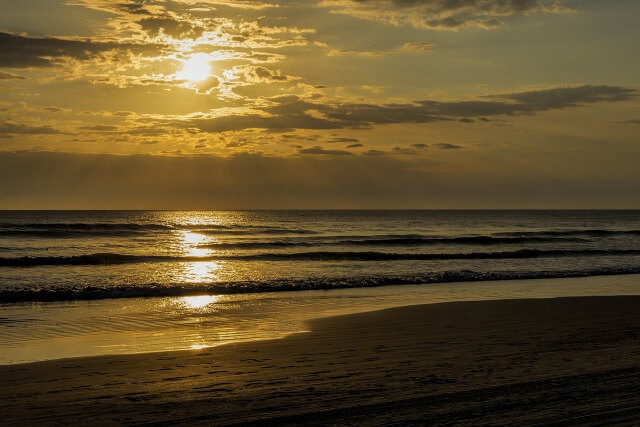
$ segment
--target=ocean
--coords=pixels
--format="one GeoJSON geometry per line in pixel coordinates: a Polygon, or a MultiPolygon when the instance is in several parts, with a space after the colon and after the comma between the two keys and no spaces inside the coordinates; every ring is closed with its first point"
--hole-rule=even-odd
{"type": "Polygon", "coordinates": [[[198,348],[239,340],[268,338],[305,330],[304,321],[315,316],[346,313],[407,304],[465,299],[639,293],[638,280],[616,281],[619,275],[640,274],[640,211],[49,211],[1,211],[0,222],[0,364],[75,356],[198,348]],[[562,280],[542,280],[591,276],[611,276],[609,282],[593,281],[579,289],[562,280]]]}

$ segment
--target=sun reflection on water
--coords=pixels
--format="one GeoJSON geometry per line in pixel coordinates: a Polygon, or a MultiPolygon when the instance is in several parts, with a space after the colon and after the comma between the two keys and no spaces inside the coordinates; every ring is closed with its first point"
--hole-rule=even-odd
{"type": "Polygon", "coordinates": [[[211,239],[204,235],[195,232],[187,231],[181,231],[181,244],[183,252],[186,256],[197,257],[202,257],[210,255],[212,252],[212,250],[203,246],[207,243],[210,243],[211,239]]]}
{"type": "Polygon", "coordinates": [[[209,346],[201,344],[195,344],[190,347],[193,350],[199,350],[204,349],[209,347],[209,346]]]}
{"type": "Polygon", "coordinates": [[[218,301],[221,296],[203,295],[201,296],[180,297],[179,302],[184,306],[193,309],[198,309],[203,308],[218,301]]]}
{"type": "Polygon", "coordinates": [[[196,262],[191,262],[185,263],[180,274],[180,280],[185,283],[206,283],[215,282],[218,278],[218,274],[221,266],[219,262],[213,261],[198,261],[196,262]]]}
{"type": "MultiPolygon", "coordinates": [[[[220,261],[212,261],[204,260],[202,261],[192,261],[184,263],[180,275],[180,280],[186,283],[196,283],[213,282],[218,279],[218,275],[221,265],[220,261]]],[[[200,233],[189,231],[181,231],[181,237],[180,241],[181,249],[184,255],[190,257],[203,257],[211,256],[215,251],[204,246],[208,243],[211,243],[212,239],[200,233]]]]}

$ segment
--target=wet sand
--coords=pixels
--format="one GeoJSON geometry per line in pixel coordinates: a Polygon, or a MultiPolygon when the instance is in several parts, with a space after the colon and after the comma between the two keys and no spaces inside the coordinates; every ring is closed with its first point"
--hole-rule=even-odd
{"type": "Polygon", "coordinates": [[[143,423],[201,424],[268,423],[289,424],[472,424],[485,423],[544,424],[552,422],[586,425],[612,421],[637,425],[640,421],[640,297],[629,296],[462,302],[405,307],[311,321],[311,331],[278,340],[244,343],[194,351],[72,359],[0,367],[0,425],[134,424],[143,423]]]}

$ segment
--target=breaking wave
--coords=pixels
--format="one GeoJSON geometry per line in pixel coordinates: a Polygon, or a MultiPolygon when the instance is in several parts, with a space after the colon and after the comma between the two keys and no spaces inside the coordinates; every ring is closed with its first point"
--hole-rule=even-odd
{"type": "Polygon", "coordinates": [[[551,236],[578,236],[599,237],[629,235],[636,236],[640,236],[640,230],[623,230],[601,229],[565,229],[562,230],[527,231],[525,232],[514,231],[495,233],[499,236],[529,236],[527,237],[536,236],[540,237],[551,236]]]}
{"type": "Polygon", "coordinates": [[[11,237],[69,238],[74,237],[88,237],[92,236],[107,237],[123,237],[175,231],[192,231],[209,235],[238,235],[268,234],[283,235],[292,234],[307,235],[318,233],[312,230],[253,225],[191,224],[170,225],[166,224],[134,223],[1,223],[0,228],[0,236],[11,237]]]}
{"type": "Polygon", "coordinates": [[[202,245],[203,248],[220,249],[248,249],[296,247],[331,246],[418,246],[441,245],[454,245],[458,244],[467,245],[501,245],[535,243],[576,243],[589,241],[583,238],[555,237],[503,237],[481,236],[442,237],[411,234],[407,235],[356,236],[324,236],[303,240],[282,240],[226,242],[202,245]]]}
{"type": "Polygon", "coordinates": [[[409,284],[430,284],[460,282],[474,282],[500,280],[513,280],[580,277],[608,275],[640,274],[640,267],[604,268],[588,270],[544,271],[500,271],[487,273],[465,270],[413,275],[376,277],[372,276],[362,276],[330,278],[280,279],[265,281],[226,282],[193,284],[148,284],[78,287],[54,287],[35,289],[0,289],[0,303],[35,302],[47,302],[73,300],[88,300],[126,298],[172,297],[191,296],[207,294],[228,294],[270,292],[337,289],[342,288],[373,287],[409,284]]]}
{"type": "Polygon", "coordinates": [[[550,257],[618,256],[627,256],[640,255],[640,249],[576,249],[556,250],[523,249],[512,251],[456,253],[407,253],[369,252],[325,251],[283,253],[264,253],[240,255],[187,256],[141,255],[134,255],[111,253],[101,253],[71,256],[56,256],[34,257],[30,256],[15,258],[0,258],[0,267],[31,267],[35,266],[92,265],[115,265],[137,263],[160,262],[189,262],[227,260],[254,261],[362,261],[459,260],[486,259],[520,259],[550,257]]]}

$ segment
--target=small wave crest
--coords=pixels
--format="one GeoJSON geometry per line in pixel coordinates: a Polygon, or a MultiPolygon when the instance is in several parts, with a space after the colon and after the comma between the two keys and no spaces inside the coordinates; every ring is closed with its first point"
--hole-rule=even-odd
{"type": "Polygon", "coordinates": [[[335,278],[278,279],[269,281],[256,281],[185,284],[157,284],[78,287],[57,287],[42,289],[0,289],[0,303],[41,302],[48,302],[72,300],[91,300],[125,298],[176,297],[209,294],[230,294],[312,290],[324,290],[344,288],[378,287],[383,286],[413,284],[435,284],[439,283],[537,279],[581,277],[611,275],[640,274],[640,267],[630,267],[628,268],[604,268],[589,270],[541,271],[509,271],[481,272],[465,270],[413,275],[376,277],[370,276],[341,277],[335,278]]]}
{"type": "Polygon", "coordinates": [[[136,263],[159,262],[190,262],[224,260],[257,261],[365,261],[457,260],[480,259],[519,259],[549,257],[615,256],[625,256],[640,255],[640,250],[634,249],[594,249],[554,250],[522,249],[514,251],[455,253],[409,253],[367,252],[325,251],[282,253],[264,253],[240,255],[187,256],[155,255],[134,255],[111,253],[101,253],[71,256],[54,256],[36,257],[28,256],[16,258],[0,258],[0,267],[32,267],[37,266],[88,265],[114,265],[136,263]]]}
{"type": "Polygon", "coordinates": [[[303,229],[277,228],[256,228],[252,227],[236,228],[214,228],[205,227],[201,228],[189,228],[195,232],[206,235],[219,236],[250,235],[285,235],[289,234],[300,235],[310,235],[319,234],[316,231],[303,229]]]}
{"type": "Polygon", "coordinates": [[[0,236],[11,237],[30,237],[51,238],[105,236],[123,237],[175,231],[189,231],[209,235],[248,235],[263,234],[284,235],[291,234],[306,235],[317,234],[314,230],[251,225],[242,225],[232,224],[228,225],[216,224],[163,224],[141,223],[1,223],[0,228],[0,236]]]}
{"type": "Polygon", "coordinates": [[[625,230],[603,229],[565,229],[563,230],[552,230],[530,231],[513,231],[496,233],[497,236],[509,236],[532,237],[566,236],[578,236],[597,237],[618,236],[622,236],[626,235],[631,236],[640,236],[640,230],[625,230]]]}
{"type": "Polygon", "coordinates": [[[500,245],[513,245],[531,243],[577,243],[588,241],[582,238],[558,237],[503,237],[481,236],[442,237],[418,235],[406,235],[358,236],[324,236],[303,240],[277,240],[253,241],[225,242],[201,245],[200,248],[221,249],[248,249],[325,246],[419,246],[442,245],[477,245],[481,246],[500,245]]]}
{"type": "Polygon", "coordinates": [[[171,230],[172,227],[160,224],[118,223],[2,223],[0,226],[0,236],[11,237],[28,237],[51,238],[77,237],[98,236],[109,236],[122,237],[131,236],[155,232],[171,230]]]}

